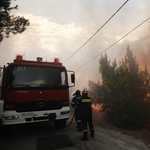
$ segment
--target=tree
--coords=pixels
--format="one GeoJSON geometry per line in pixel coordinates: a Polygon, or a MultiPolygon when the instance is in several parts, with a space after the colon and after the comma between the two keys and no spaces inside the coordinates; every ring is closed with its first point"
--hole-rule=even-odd
{"type": "MultiPolygon", "coordinates": [[[[101,74],[102,74],[102,83],[98,89],[101,89],[101,98],[96,101],[103,104],[103,108],[102,112],[105,113],[109,120],[116,126],[120,128],[127,129],[135,129],[140,128],[145,126],[149,123],[150,119],[150,93],[149,95],[150,87],[150,83],[149,85],[150,78],[146,66],[144,71],[139,71],[139,66],[137,62],[135,57],[133,56],[132,51],[131,51],[128,46],[127,51],[127,53],[125,57],[120,63],[119,67],[118,68],[115,60],[111,65],[107,57],[107,55],[101,57],[100,62],[99,60],[100,65],[99,69],[101,74]]],[[[91,87],[90,83],[89,86],[91,87]]]]}
{"type": "Polygon", "coordinates": [[[89,79],[89,84],[90,90],[89,88],[88,92],[93,102],[93,104],[97,105],[95,104],[100,103],[98,104],[102,103],[100,101],[102,98],[102,94],[101,90],[102,92],[101,88],[101,84],[98,80],[98,83],[94,83],[94,81],[90,81],[89,79]]]}
{"type": "Polygon", "coordinates": [[[17,5],[14,7],[10,7],[11,1],[12,0],[1,0],[0,3],[0,43],[5,37],[8,38],[11,32],[12,34],[16,35],[15,34],[24,32],[26,28],[26,26],[29,26],[29,20],[25,19],[24,17],[16,16],[11,15],[11,10],[18,9],[18,5],[17,5]]]}

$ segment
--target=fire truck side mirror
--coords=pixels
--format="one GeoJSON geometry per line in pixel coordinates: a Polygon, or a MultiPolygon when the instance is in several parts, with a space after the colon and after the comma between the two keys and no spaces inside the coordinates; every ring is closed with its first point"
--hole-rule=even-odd
{"type": "Polygon", "coordinates": [[[75,73],[76,72],[72,71],[67,70],[67,72],[69,75],[69,83],[74,83],[71,85],[68,86],[70,87],[74,87],[75,85],[75,73]]]}
{"type": "Polygon", "coordinates": [[[73,74],[71,74],[71,82],[74,83],[75,83],[75,75],[73,74]]]}

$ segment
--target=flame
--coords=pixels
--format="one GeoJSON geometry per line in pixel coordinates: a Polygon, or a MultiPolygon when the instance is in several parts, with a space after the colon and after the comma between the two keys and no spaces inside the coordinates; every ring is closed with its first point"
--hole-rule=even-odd
{"type": "Polygon", "coordinates": [[[78,63],[74,62],[75,68],[77,68],[77,64],[78,63]]]}
{"type": "Polygon", "coordinates": [[[96,110],[102,110],[102,104],[95,104],[97,105],[92,105],[92,108],[96,110]]]}
{"type": "Polygon", "coordinates": [[[80,72],[81,73],[77,73],[76,76],[76,81],[81,84],[88,82],[89,78],[82,73],[80,72]]]}

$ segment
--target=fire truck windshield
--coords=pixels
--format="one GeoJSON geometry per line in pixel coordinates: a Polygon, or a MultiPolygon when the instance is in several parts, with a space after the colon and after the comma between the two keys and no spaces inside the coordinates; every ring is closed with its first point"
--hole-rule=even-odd
{"type": "Polygon", "coordinates": [[[16,88],[30,88],[28,87],[36,88],[40,87],[47,88],[56,86],[58,87],[62,87],[62,88],[67,86],[67,80],[66,73],[64,68],[57,68],[49,67],[25,66],[11,66],[10,69],[9,73],[8,82],[9,87],[16,88]]]}

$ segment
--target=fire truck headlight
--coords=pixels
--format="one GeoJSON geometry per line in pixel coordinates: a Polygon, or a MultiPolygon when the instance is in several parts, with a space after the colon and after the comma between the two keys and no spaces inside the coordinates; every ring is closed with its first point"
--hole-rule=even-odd
{"type": "Polygon", "coordinates": [[[5,116],[4,119],[7,120],[15,120],[19,119],[19,116],[5,116]]]}
{"type": "Polygon", "coordinates": [[[65,115],[70,113],[70,111],[65,111],[60,113],[61,115],[65,115]]]}
{"type": "Polygon", "coordinates": [[[68,106],[69,105],[69,101],[64,101],[63,104],[64,106],[68,106]]]}

